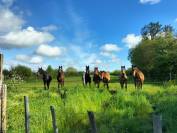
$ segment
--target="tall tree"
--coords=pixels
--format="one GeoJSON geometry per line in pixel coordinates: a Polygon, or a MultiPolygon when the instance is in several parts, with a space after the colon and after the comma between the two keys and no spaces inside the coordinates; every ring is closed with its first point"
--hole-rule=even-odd
{"type": "Polygon", "coordinates": [[[150,22],[149,24],[144,26],[141,30],[141,35],[142,35],[144,39],[149,39],[150,38],[152,40],[156,37],[158,33],[160,33],[162,29],[162,25],[158,22],[150,22]]]}

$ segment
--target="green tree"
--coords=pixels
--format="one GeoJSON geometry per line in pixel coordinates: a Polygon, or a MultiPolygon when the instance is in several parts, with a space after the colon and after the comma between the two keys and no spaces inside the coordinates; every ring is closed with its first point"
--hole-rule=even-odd
{"type": "Polygon", "coordinates": [[[154,79],[168,80],[169,78],[169,74],[170,72],[176,74],[177,74],[177,51],[176,53],[177,45],[177,40],[173,35],[173,27],[168,26],[164,26],[163,32],[167,33],[171,33],[169,34],[164,36],[160,36],[155,38],[151,40],[147,39],[143,39],[140,43],[139,45],[132,49],[130,49],[128,58],[131,62],[133,64],[140,68],[144,73],[145,73],[146,77],[156,78],[154,79]]]}
{"type": "Polygon", "coordinates": [[[17,66],[16,66],[13,68],[11,68],[10,73],[14,73],[18,75],[19,76],[24,79],[28,79],[32,76],[32,72],[31,68],[25,66],[19,65],[17,66]]]}
{"type": "Polygon", "coordinates": [[[144,26],[141,30],[141,35],[142,35],[144,39],[148,39],[150,36],[151,40],[155,39],[156,36],[158,36],[156,35],[160,33],[162,29],[162,25],[158,22],[150,22],[149,24],[144,26]]]}
{"type": "Polygon", "coordinates": [[[67,76],[77,76],[78,74],[78,72],[76,68],[72,67],[68,67],[65,71],[67,76]]]}

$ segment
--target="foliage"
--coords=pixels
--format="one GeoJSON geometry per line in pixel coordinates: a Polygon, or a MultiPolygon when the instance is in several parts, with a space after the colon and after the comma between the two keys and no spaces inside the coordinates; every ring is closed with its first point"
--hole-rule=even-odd
{"type": "Polygon", "coordinates": [[[12,75],[14,74],[19,76],[23,79],[27,79],[32,76],[32,72],[31,68],[25,66],[19,65],[17,66],[16,66],[12,68],[11,67],[10,73],[10,77],[14,76],[12,75]]]}
{"type": "Polygon", "coordinates": [[[72,67],[68,67],[65,71],[66,76],[75,76],[79,75],[79,74],[76,68],[72,67]]]}
{"type": "Polygon", "coordinates": [[[20,77],[22,76],[20,76],[15,72],[17,71],[13,71],[12,70],[11,75],[10,77],[12,77],[8,80],[7,85],[8,89],[13,89],[13,90],[18,88],[18,86],[22,83],[23,83],[24,80],[20,77]]]}
{"type": "MultiPolygon", "coordinates": [[[[140,42],[141,43],[134,48],[130,49],[128,57],[132,64],[134,64],[137,66],[145,73],[146,77],[148,77],[152,79],[165,80],[169,80],[169,73],[177,73],[177,68],[176,70],[177,64],[177,51],[176,53],[177,45],[177,41],[175,37],[171,34],[166,35],[168,36],[159,36],[155,38],[151,39],[144,39],[140,42]]],[[[166,30],[166,32],[171,32],[171,27],[167,26],[165,26],[164,30],[166,30]]]]}

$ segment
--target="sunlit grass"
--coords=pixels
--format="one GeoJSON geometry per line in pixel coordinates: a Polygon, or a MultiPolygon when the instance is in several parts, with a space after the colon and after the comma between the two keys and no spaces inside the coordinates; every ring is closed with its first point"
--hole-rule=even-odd
{"type": "Polygon", "coordinates": [[[108,90],[101,85],[101,86],[98,90],[92,83],[92,87],[82,87],[81,77],[66,78],[65,86],[66,87],[62,88],[67,90],[67,96],[65,100],[65,106],[64,104],[64,100],[60,97],[58,88],[57,87],[57,83],[54,79],[51,84],[50,90],[44,90],[43,86],[42,81],[25,82],[17,86],[17,88],[8,88],[8,132],[13,133],[20,133],[24,132],[24,96],[29,96],[30,116],[30,129],[32,133],[48,133],[52,132],[52,123],[50,111],[50,105],[53,105],[55,108],[57,119],[57,125],[60,132],[65,133],[86,133],[90,131],[89,120],[88,122],[87,111],[90,110],[96,113],[95,114],[98,129],[100,133],[113,133],[122,132],[120,133],[128,132],[135,133],[142,132],[146,133],[152,132],[152,120],[153,106],[156,106],[157,108],[156,112],[163,114],[164,122],[167,126],[164,126],[164,131],[171,133],[177,131],[177,126],[174,124],[177,120],[177,95],[176,86],[172,86],[167,88],[161,86],[153,85],[148,84],[143,86],[143,91],[135,90],[134,85],[132,84],[128,84],[128,90],[126,91],[121,89],[119,83],[111,83],[109,88],[117,91],[117,93],[113,95],[110,94],[108,90]],[[69,82],[74,81],[76,82],[69,82]]]}

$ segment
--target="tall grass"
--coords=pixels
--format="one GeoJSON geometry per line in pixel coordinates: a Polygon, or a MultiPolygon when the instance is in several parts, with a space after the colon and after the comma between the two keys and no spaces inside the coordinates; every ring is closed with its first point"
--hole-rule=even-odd
{"type": "Polygon", "coordinates": [[[81,79],[77,77],[73,78],[66,79],[65,87],[62,89],[66,89],[67,91],[66,99],[61,99],[57,85],[57,81],[52,81],[50,90],[44,90],[43,87],[42,81],[25,82],[17,85],[16,87],[8,87],[8,133],[20,133],[24,132],[24,103],[23,99],[25,95],[29,97],[30,114],[30,129],[32,133],[52,133],[52,123],[50,109],[50,105],[53,105],[55,108],[57,119],[57,125],[60,133],[86,133],[90,131],[89,120],[88,122],[87,111],[89,110],[93,111],[95,114],[98,131],[101,133],[118,133],[116,132],[125,133],[148,133],[152,132],[152,115],[150,115],[154,112],[163,114],[163,130],[168,133],[172,133],[177,131],[177,92],[175,86],[166,87],[164,88],[159,86],[151,85],[144,85],[143,91],[135,90],[133,85],[131,84],[128,85],[128,91],[121,90],[118,83],[110,83],[110,89],[114,89],[118,92],[112,96],[107,89],[103,88],[103,85],[98,89],[93,86],[89,87],[83,87],[81,82],[66,82],[72,80],[76,81],[81,79]],[[156,106],[156,110],[152,109],[156,106]]]}

